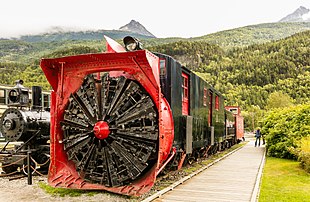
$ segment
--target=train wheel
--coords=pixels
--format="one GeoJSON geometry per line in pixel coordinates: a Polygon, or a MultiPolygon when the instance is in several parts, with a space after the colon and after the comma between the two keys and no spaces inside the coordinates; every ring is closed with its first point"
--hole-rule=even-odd
{"type": "Polygon", "coordinates": [[[68,155],[68,159],[73,161],[78,172],[88,182],[101,184],[108,187],[114,187],[128,184],[150,168],[156,163],[158,150],[158,116],[156,108],[150,96],[136,81],[122,77],[110,77],[107,73],[101,77],[101,80],[96,80],[93,75],[88,75],[77,92],[71,94],[68,105],[64,114],[64,120],[61,124],[64,132],[64,149],[68,155]]]}
{"type": "MultiPolygon", "coordinates": [[[[36,170],[37,172],[37,168],[36,165],[32,162],[30,166],[31,166],[30,171],[32,174],[32,175],[35,174],[36,170]]],[[[26,175],[28,175],[28,169],[27,164],[23,164],[22,169],[23,173],[26,175]]]]}
{"type": "Polygon", "coordinates": [[[208,154],[213,155],[211,154],[216,154],[218,150],[218,145],[216,142],[215,144],[211,146],[211,148],[208,152],[208,154]]]}
{"type": "Polygon", "coordinates": [[[8,165],[12,163],[3,163],[2,166],[2,170],[7,174],[15,173],[18,169],[18,165],[13,165],[15,164],[11,165],[8,165]]]}
{"type": "Polygon", "coordinates": [[[195,158],[191,156],[191,158],[190,156],[187,160],[186,158],[186,164],[187,162],[190,166],[191,165],[195,162],[195,158]]]}

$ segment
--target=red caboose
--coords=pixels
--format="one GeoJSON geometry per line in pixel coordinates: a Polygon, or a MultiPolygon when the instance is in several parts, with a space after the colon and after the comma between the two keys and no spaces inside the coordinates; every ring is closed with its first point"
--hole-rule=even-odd
{"type": "Polygon", "coordinates": [[[236,106],[226,106],[225,109],[233,113],[233,114],[235,118],[236,135],[237,140],[239,140],[239,141],[244,139],[244,119],[241,115],[241,111],[240,107],[236,106]]]}

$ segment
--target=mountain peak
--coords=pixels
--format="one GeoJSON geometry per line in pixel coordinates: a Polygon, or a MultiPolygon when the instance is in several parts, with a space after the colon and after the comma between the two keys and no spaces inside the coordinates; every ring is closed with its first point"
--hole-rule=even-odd
{"type": "Polygon", "coordinates": [[[299,8],[292,13],[281,19],[279,22],[310,22],[310,9],[305,8],[307,7],[300,6],[299,8]]]}
{"type": "Polygon", "coordinates": [[[138,22],[134,20],[131,20],[129,23],[119,28],[119,30],[125,31],[129,31],[135,33],[136,33],[147,36],[154,37],[155,39],[155,36],[146,29],[143,25],[138,22]]]}

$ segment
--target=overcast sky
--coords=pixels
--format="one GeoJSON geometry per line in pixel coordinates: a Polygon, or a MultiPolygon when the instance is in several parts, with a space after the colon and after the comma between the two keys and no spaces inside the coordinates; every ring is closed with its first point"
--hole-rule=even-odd
{"type": "Polygon", "coordinates": [[[177,0],[88,0],[84,1],[72,0],[1,0],[0,6],[0,37],[15,37],[20,34],[41,33],[45,31],[52,26],[60,26],[75,29],[116,29],[128,23],[133,19],[139,22],[157,37],[192,37],[205,35],[209,33],[249,25],[270,22],[275,22],[291,13],[301,6],[310,8],[310,0],[193,0],[189,1],[177,0]]]}

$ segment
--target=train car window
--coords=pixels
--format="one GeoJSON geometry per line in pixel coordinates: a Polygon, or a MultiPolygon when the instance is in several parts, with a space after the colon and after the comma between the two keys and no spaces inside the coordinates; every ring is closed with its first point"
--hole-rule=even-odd
{"type": "Polygon", "coordinates": [[[183,73],[182,74],[182,114],[185,115],[189,115],[189,104],[188,97],[189,93],[188,88],[188,80],[189,76],[187,74],[183,73]]]}
{"type": "Polygon", "coordinates": [[[10,89],[9,96],[8,95],[10,102],[13,102],[14,103],[18,101],[18,99],[19,99],[17,90],[13,89],[11,91],[10,89]]]}
{"type": "Polygon", "coordinates": [[[215,109],[218,110],[219,110],[219,97],[220,96],[216,95],[215,100],[215,109]]]}
{"type": "Polygon", "coordinates": [[[33,92],[29,91],[29,102],[32,103],[32,93],[33,92]]]}
{"type": "Polygon", "coordinates": [[[4,89],[0,89],[0,102],[1,104],[5,104],[5,90],[4,89]]]}
{"type": "Polygon", "coordinates": [[[207,104],[207,90],[208,89],[204,88],[203,97],[203,106],[205,106],[206,108],[207,104]]]}
{"type": "Polygon", "coordinates": [[[182,84],[183,92],[183,96],[182,100],[187,99],[188,99],[188,76],[184,74],[185,75],[182,74],[183,79],[182,84]]]}
{"type": "Polygon", "coordinates": [[[166,75],[166,60],[162,58],[160,58],[160,77],[165,77],[166,75]]]}
{"type": "Polygon", "coordinates": [[[213,104],[213,92],[211,91],[209,91],[209,109],[208,124],[210,126],[212,126],[212,122],[213,110],[213,106],[212,108],[213,104]]]}
{"type": "Polygon", "coordinates": [[[29,104],[29,91],[27,90],[21,90],[20,97],[20,103],[23,104],[29,104]]]}
{"type": "Polygon", "coordinates": [[[238,108],[232,108],[228,110],[234,114],[238,114],[238,108]]]}
{"type": "Polygon", "coordinates": [[[49,95],[45,94],[43,94],[43,107],[45,108],[49,108],[49,95]]]}

